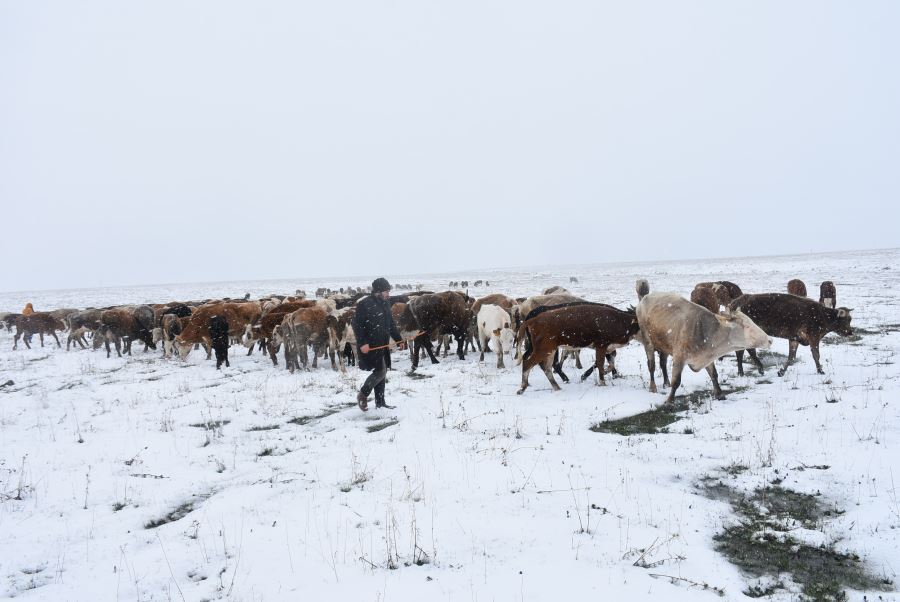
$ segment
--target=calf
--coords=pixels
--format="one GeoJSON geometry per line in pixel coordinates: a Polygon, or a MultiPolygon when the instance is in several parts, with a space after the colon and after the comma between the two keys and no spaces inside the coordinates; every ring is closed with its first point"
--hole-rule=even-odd
{"type": "Polygon", "coordinates": [[[528,374],[533,367],[540,364],[554,390],[560,390],[551,371],[555,351],[561,345],[580,347],[594,346],[596,350],[596,363],[600,384],[605,386],[604,365],[606,354],[616,348],[626,345],[640,330],[634,311],[622,311],[610,306],[601,304],[581,303],[557,308],[547,308],[526,320],[519,328],[519,338],[527,341],[522,364],[522,382],[517,394],[522,394],[529,385],[528,374]]]}
{"type": "MultiPolygon", "coordinates": [[[[283,341],[286,367],[293,373],[295,369],[302,367],[307,370],[308,362],[307,346],[312,345],[314,349],[312,367],[317,367],[317,358],[320,350],[329,344],[334,338],[332,334],[336,321],[335,317],[330,315],[321,307],[316,306],[307,308],[301,308],[285,316],[280,327],[280,331],[283,341]]],[[[332,348],[329,353],[333,370],[338,370],[334,355],[334,350],[332,348]]]]}
{"type": "Polygon", "coordinates": [[[716,398],[723,399],[714,362],[720,356],[729,352],[752,347],[766,348],[771,344],[765,332],[748,316],[735,309],[726,315],[716,314],[673,293],[650,293],[643,297],[637,307],[637,316],[645,349],[650,377],[650,392],[656,392],[654,351],[659,353],[661,363],[665,363],[667,355],[673,358],[671,388],[665,403],[673,404],[675,394],[681,382],[682,371],[686,363],[695,373],[705,367],[710,376],[716,398]]]}
{"type": "Polygon", "coordinates": [[[477,317],[478,333],[481,348],[480,361],[484,361],[484,351],[487,346],[488,338],[494,342],[497,359],[497,368],[505,368],[503,359],[504,349],[511,350],[513,346],[514,335],[511,329],[511,320],[509,315],[501,306],[490,304],[485,304],[480,307],[477,317]]]}
{"type": "Polygon", "coordinates": [[[355,332],[352,327],[352,323],[355,316],[356,307],[351,307],[338,310],[334,315],[335,320],[333,332],[335,340],[334,347],[337,353],[341,372],[346,372],[346,364],[356,365],[356,350],[357,344],[355,332]]]}
{"type": "Polygon", "coordinates": [[[223,362],[228,368],[230,365],[228,358],[229,338],[229,325],[227,320],[224,316],[218,315],[211,315],[207,321],[207,326],[211,341],[212,347],[215,353],[216,361],[216,369],[219,370],[223,362]]]}
{"type": "MultiPolygon", "coordinates": [[[[731,303],[730,308],[742,311],[755,322],[770,336],[789,339],[789,355],[784,365],[777,373],[782,377],[794,359],[799,345],[809,346],[818,374],[825,374],[820,364],[819,342],[828,332],[835,332],[843,337],[852,335],[851,320],[851,309],[843,308],[832,309],[805,297],[800,297],[792,294],[769,293],[765,294],[744,295],[731,303]]],[[[747,346],[750,356],[762,374],[763,367],[752,346],[747,346]]],[[[742,363],[742,355],[738,355],[739,369],[742,363]]]]}
{"type": "Polygon", "coordinates": [[[163,342],[163,357],[169,357],[174,351],[175,340],[181,333],[183,329],[182,320],[175,313],[162,315],[161,319],[160,326],[154,329],[153,334],[153,338],[154,342],[163,342]]]}
{"type": "Polygon", "coordinates": [[[88,345],[85,336],[87,333],[91,332],[87,327],[83,326],[70,331],[67,340],[67,352],[74,343],[77,343],[82,349],[86,349],[88,345]]]}
{"type": "Polygon", "coordinates": [[[796,296],[807,297],[807,289],[805,284],[802,280],[798,279],[793,279],[788,282],[787,287],[787,293],[796,296]]]}
{"type": "Polygon", "coordinates": [[[19,338],[24,336],[24,341],[28,349],[31,348],[29,340],[32,335],[37,334],[40,336],[41,347],[44,347],[44,334],[52,335],[58,345],[61,349],[61,344],[56,334],[56,330],[65,330],[65,323],[60,319],[54,317],[47,312],[35,312],[28,315],[16,315],[12,321],[16,328],[16,332],[14,336],[14,345],[13,349],[17,349],[17,345],[19,338]]]}
{"type": "Polygon", "coordinates": [[[820,294],[819,303],[829,308],[834,309],[836,308],[836,289],[834,283],[831,281],[823,281],[820,286],[820,294]]]}

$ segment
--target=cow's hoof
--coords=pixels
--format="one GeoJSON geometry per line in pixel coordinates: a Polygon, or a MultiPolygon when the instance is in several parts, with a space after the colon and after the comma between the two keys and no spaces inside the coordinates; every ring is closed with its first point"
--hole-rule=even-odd
{"type": "Polygon", "coordinates": [[[526,388],[519,388],[521,389],[517,390],[517,395],[520,395],[524,393],[525,389],[526,388]]]}
{"type": "Polygon", "coordinates": [[[608,384],[604,381],[606,380],[601,380],[597,382],[598,386],[605,386],[608,384]]]}
{"type": "Polygon", "coordinates": [[[715,398],[718,400],[725,400],[726,398],[727,397],[723,394],[725,393],[719,393],[715,395],[715,398]]]}
{"type": "Polygon", "coordinates": [[[777,373],[777,374],[779,377],[783,377],[785,373],[785,371],[783,370],[779,370],[777,373]]]}
{"type": "Polygon", "coordinates": [[[820,374],[824,375],[825,374],[824,370],[819,369],[818,371],[817,369],[817,373],[820,374]]]}
{"type": "Polygon", "coordinates": [[[658,392],[657,388],[655,384],[652,384],[649,388],[649,392],[653,393],[657,393],[658,392]]]}

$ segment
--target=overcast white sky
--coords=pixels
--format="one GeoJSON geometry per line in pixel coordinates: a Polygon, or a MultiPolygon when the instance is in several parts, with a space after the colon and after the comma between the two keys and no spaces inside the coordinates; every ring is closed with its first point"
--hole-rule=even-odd
{"type": "Polygon", "coordinates": [[[174,282],[431,272],[480,267],[754,255],[899,246],[900,151],[900,2],[680,1],[676,2],[344,0],[328,1],[0,1],[0,114],[1,290],[18,290],[174,282]]]}

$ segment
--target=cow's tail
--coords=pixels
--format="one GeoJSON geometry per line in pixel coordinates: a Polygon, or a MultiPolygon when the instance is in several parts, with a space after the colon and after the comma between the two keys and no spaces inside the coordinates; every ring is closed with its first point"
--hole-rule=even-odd
{"type": "Polygon", "coordinates": [[[523,361],[527,359],[532,354],[533,350],[533,345],[530,330],[526,325],[523,325],[524,333],[524,352],[522,357],[523,361]]]}

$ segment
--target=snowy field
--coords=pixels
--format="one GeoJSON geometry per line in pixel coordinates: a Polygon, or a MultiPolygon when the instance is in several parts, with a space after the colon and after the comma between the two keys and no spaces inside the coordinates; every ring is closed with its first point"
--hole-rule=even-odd
{"type": "MultiPolygon", "coordinates": [[[[391,283],[421,283],[429,290],[446,290],[449,280],[487,279],[491,286],[468,290],[474,297],[497,291],[520,297],[557,283],[586,298],[623,307],[636,303],[634,280],[647,277],[653,290],[689,294],[696,281],[731,279],[748,292],[783,291],[789,278],[801,277],[816,298],[821,280],[835,281],[839,305],[852,308],[858,334],[844,341],[830,334],[822,346],[823,375],[817,375],[807,347],[782,379],[774,370],[738,378],[733,354],[718,364],[726,401],[710,400],[707,372],[685,372],[679,412],[662,416],[675,421],[631,435],[590,430],[599,423],[642,413],[662,404],[665,392],[649,394],[644,352],[636,342],[619,352],[620,377],[605,387],[579,380],[571,362],[565,368],[572,381],[554,394],[542,372],[532,371],[530,390],[518,397],[519,369],[496,370],[494,356],[447,357],[437,366],[426,361],[412,377],[407,353],[395,352],[386,395],[396,409],[359,412],[353,400],[365,373],[338,374],[327,367],[292,375],[263,357],[232,346],[230,367],[219,371],[196,350],[184,362],[137,350],[133,358],[38,345],[13,351],[11,333],[0,331],[0,382],[15,381],[0,390],[0,596],[39,600],[464,600],[468,601],[744,599],[748,593],[783,600],[847,595],[854,600],[897,600],[900,535],[900,250],[786,257],[480,271],[434,276],[390,276],[391,283]],[[820,590],[797,575],[808,551],[821,550],[869,575],[820,590]],[[746,549],[773,560],[774,570],[756,571],[729,561],[727,536],[740,524],[751,525],[746,549]]],[[[19,311],[29,300],[37,310],[271,293],[369,283],[377,273],[363,279],[269,281],[0,294],[0,311],[19,311]]],[[[767,363],[783,360],[788,341],[776,340],[767,363]]],[[[825,576],[840,572],[825,564],[825,576]]]]}

